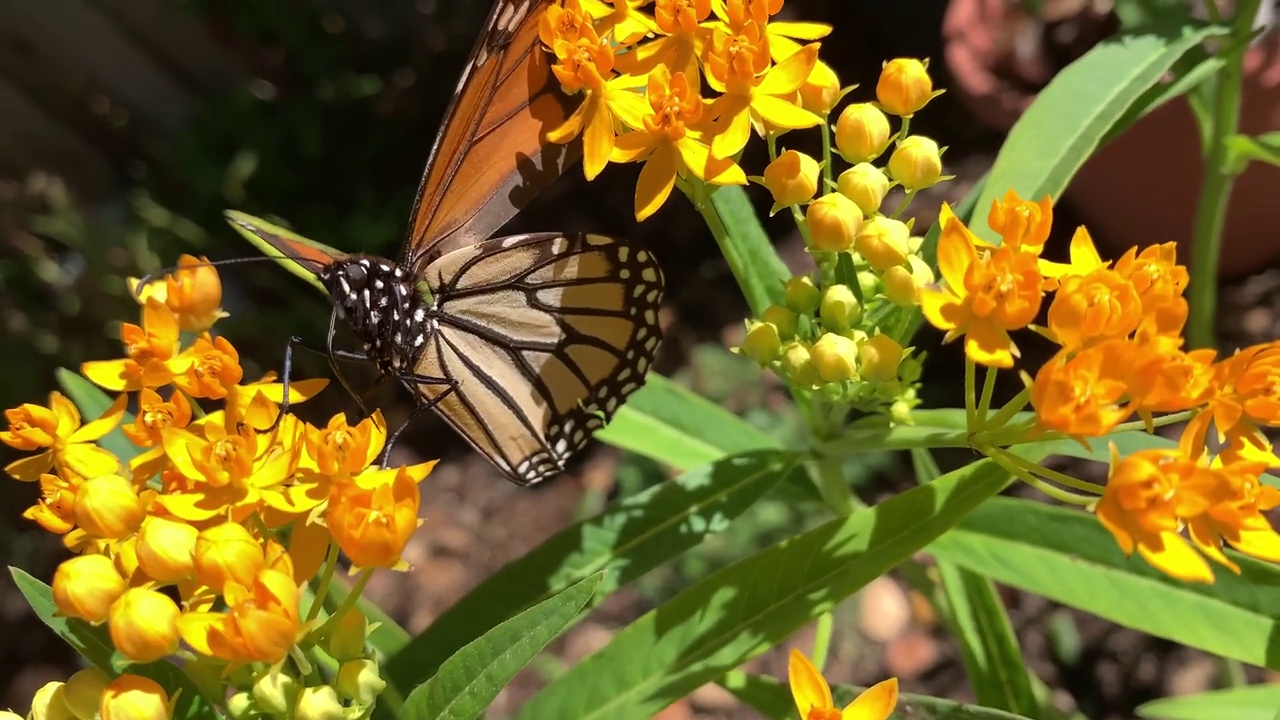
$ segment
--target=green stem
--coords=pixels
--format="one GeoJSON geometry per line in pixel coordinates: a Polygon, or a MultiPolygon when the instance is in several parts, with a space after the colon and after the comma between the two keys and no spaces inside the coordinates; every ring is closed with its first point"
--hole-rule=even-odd
{"type": "Polygon", "coordinates": [[[998,371],[997,368],[987,366],[983,385],[982,394],[975,415],[977,422],[977,432],[987,427],[987,417],[991,404],[992,397],[994,392],[996,375],[998,371]]]}
{"type": "Polygon", "coordinates": [[[1048,496],[1068,504],[1083,506],[1089,505],[1096,501],[1096,497],[1085,497],[1057,488],[1027,472],[1024,468],[1008,459],[1008,454],[1002,453],[988,453],[991,460],[1014,476],[1048,496]]]}
{"type": "Polygon", "coordinates": [[[835,180],[833,179],[831,126],[825,117],[821,126],[822,130],[823,162],[824,191],[829,191],[834,189],[835,180]]]}
{"type": "MultiPolygon", "coordinates": [[[[1212,347],[1214,343],[1214,325],[1218,287],[1218,273],[1222,235],[1236,174],[1229,162],[1229,140],[1238,133],[1243,91],[1243,58],[1247,44],[1241,42],[1217,75],[1206,136],[1208,141],[1204,166],[1204,179],[1196,207],[1190,268],[1191,276],[1188,290],[1190,311],[1186,334],[1190,348],[1212,347]]],[[[1232,36],[1241,40],[1250,36],[1260,0],[1242,0],[1236,7],[1232,36]]]]}
{"type": "Polygon", "coordinates": [[[331,541],[329,546],[322,573],[317,586],[316,593],[306,619],[308,622],[318,617],[330,588],[339,557],[339,549],[337,544],[331,541]]]}
{"type": "Polygon", "coordinates": [[[316,639],[316,644],[322,644],[327,640],[328,635],[345,614],[355,608],[362,594],[364,588],[372,577],[372,569],[366,569],[361,571],[357,580],[341,603],[325,621],[323,625],[313,634],[316,639]]]}
{"type": "MultiPolygon", "coordinates": [[[[1021,457],[998,448],[990,448],[990,452],[998,453],[1005,456],[1028,472],[1044,479],[1066,487],[1100,496],[1105,490],[1104,486],[1079,479],[1061,472],[1047,468],[1021,457]]],[[[986,447],[982,451],[987,452],[986,447]]]]}
{"type": "Polygon", "coordinates": [[[976,419],[976,409],[974,404],[976,393],[976,365],[973,360],[966,356],[965,362],[964,389],[966,420],[966,427],[973,433],[979,429],[976,419]]]}
{"type": "Polygon", "coordinates": [[[828,658],[833,627],[833,615],[830,610],[821,614],[817,619],[812,657],[812,662],[821,673],[828,658]]]}
{"type": "Polygon", "coordinates": [[[849,515],[857,508],[853,495],[844,476],[842,465],[839,457],[831,456],[820,459],[817,463],[818,489],[825,503],[836,515],[841,517],[849,515]]]}
{"type": "Polygon", "coordinates": [[[1028,404],[1030,396],[1030,388],[1025,388],[1001,408],[990,418],[986,425],[989,430],[994,430],[1002,428],[1028,404]]]}

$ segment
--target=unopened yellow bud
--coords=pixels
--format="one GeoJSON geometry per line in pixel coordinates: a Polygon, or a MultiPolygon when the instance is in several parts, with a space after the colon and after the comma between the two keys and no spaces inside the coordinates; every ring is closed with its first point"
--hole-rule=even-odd
{"type": "Polygon", "coordinates": [[[862,226],[855,240],[855,248],[864,258],[875,272],[882,273],[890,267],[905,264],[907,256],[907,243],[910,233],[909,228],[901,221],[883,216],[876,216],[867,220],[862,226]]]}
{"type": "Polygon", "coordinates": [[[878,211],[890,187],[890,181],[881,169],[864,161],[839,174],[837,181],[837,188],[840,193],[851,200],[868,216],[878,211]]]}
{"type": "Polygon", "coordinates": [[[909,255],[907,266],[894,266],[887,269],[883,275],[885,294],[894,304],[904,307],[910,307],[919,303],[920,289],[934,282],[935,278],[933,271],[925,261],[917,255],[909,255]]]}
{"type": "Polygon", "coordinates": [[[357,609],[353,608],[344,613],[338,621],[330,636],[327,649],[330,656],[340,662],[360,658],[366,654],[364,649],[368,626],[367,618],[357,609]]]}
{"type": "Polygon", "coordinates": [[[285,716],[294,705],[298,698],[299,691],[297,681],[292,677],[278,670],[266,672],[252,687],[252,695],[259,709],[266,714],[274,716],[285,716]]]}
{"type": "Polygon", "coordinates": [[[913,424],[912,411],[912,406],[904,400],[898,399],[891,404],[889,412],[889,416],[892,423],[897,424],[904,424],[908,425],[913,424]]]}
{"type": "Polygon", "coordinates": [[[80,720],[94,720],[99,709],[102,696],[111,679],[100,668],[92,667],[78,671],[67,680],[64,689],[64,698],[68,708],[74,716],[80,720]]]}
{"type": "Polygon", "coordinates": [[[825,62],[819,61],[814,67],[809,76],[800,89],[801,107],[825,118],[839,98],[841,88],[837,75],[825,62]]]}
{"type": "Polygon", "coordinates": [[[786,307],[799,315],[813,315],[818,309],[822,294],[810,276],[795,276],[788,281],[785,287],[784,295],[786,307]]]}
{"type": "Polygon", "coordinates": [[[52,595],[59,614],[68,617],[77,618],[93,623],[107,619],[111,606],[126,590],[126,583],[117,571],[111,559],[102,555],[81,555],[67,560],[60,564],[54,574],[52,585],[52,595]]]}
{"type": "Polygon", "coordinates": [[[840,252],[850,249],[863,219],[863,213],[853,201],[838,192],[825,194],[810,204],[806,213],[806,221],[814,248],[825,252],[840,252]]]}
{"type": "Polygon", "coordinates": [[[108,539],[120,539],[136,531],[145,516],[145,509],[142,502],[130,481],[117,475],[102,475],[84,482],[76,495],[74,512],[77,524],[91,536],[108,539]]]}
{"type": "Polygon", "coordinates": [[[25,720],[22,716],[10,710],[0,710],[0,720],[25,720]]]}
{"type": "Polygon", "coordinates": [[[771,305],[762,312],[761,320],[776,327],[780,339],[789,340],[795,337],[797,329],[797,314],[785,307],[777,305],[771,305]]]}
{"type": "Polygon", "coordinates": [[[166,691],[156,681],[136,675],[124,674],[112,681],[104,690],[99,708],[100,720],[169,720],[172,711],[166,691]]]}
{"type": "Polygon", "coordinates": [[[812,362],[810,349],[800,342],[792,342],[784,348],[779,363],[780,369],[785,378],[798,387],[812,387],[820,383],[820,378],[812,362]]]}
{"type": "Polygon", "coordinates": [[[303,689],[296,704],[293,717],[297,720],[344,720],[344,709],[335,689],[329,686],[317,686],[303,689]]]}
{"type": "Polygon", "coordinates": [[[888,112],[895,115],[907,117],[922,109],[932,97],[933,89],[932,81],[928,74],[926,65],[919,60],[911,58],[900,58],[889,61],[884,65],[877,84],[876,93],[878,102],[888,112]]]}
{"type": "Polygon", "coordinates": [[[854,340],[835,333],[827,333],[818,338],[811,351],[813,365],[824,382],[840,382],[858,378],[857,364],[858,348],[854,340]]]}
{"type": "Polygon", "coordinates": [[[175,582],[192,577],[194,572],[193,557],[199,531],[191,525],[161,517],[151,516],[143,522],[137,536],[137,557],[140,569],[149,577],[163,583],[175,582]]]}
{"type": "Polygon", "coordinates": [[[837,149],[843,158],[853,164],[870,161],[880,156],[887,147],[890,136],[890,128],[887,116],[879,109],[868,103],[857,103],[845,107],[838,118],[835,131],[835,138],[837,149]]]}
{"type": "Polygon", "coordinates": [[[250,587],[265,561],[262,547],[243,525],[233,522],[226,522],[201,531],[198,535],[193,557],[197,580],[219,594],[229,580],[242,586],[250,587]]]}
{"type": "Polygon", "coordinates": [[[342,664],[339,669],[336,681],[337,690],[341,696],[354,701],[358,704],[367,706],[373,703],[386,686],[386,681],[380,677],[377,664],[373,661],[368,659],[355,659],[342,664]]]}
{"type": "Polygon", "coordinates": [[[748,324],[748,329],[740,350],[742,354],[763,366],[774,360],[778,355],[782,346],[780,337],[777,327],[767,322],[752,321],[748,324]]]}
{"type": "Polygon", "coordinates": [[[870,382],[887,382],[897,379],[897,371],[903,356],[903,347],[886,334],[879,334],[866,340],[857,350],[858,364],[862,378],[870,382]]]}
{"type": "Polygon", "coordinates": [[[890,175],[908,191],[924,189],[936,184],[941,176],[942,166],[939,147],[935,141],[925,136],[912,135],[900,142],[891,156],[887,166],[890,175]]]}
{"type": "Polygon", "coordinates": [[[871,270],[861,270],[857,272],[857,280],[863,297],[875,297],[880,293],[882,284],[881,276],[877,273],[871,270]]]}
{"type": "Polygon", "coordinates": [[[77,720],[66,703],[65,683],[58,681],[51,681],[40,688],[32,697],[30,719],[35,720],[77,720]]]}
{"type": "Polygon", "coordinates": [[[848,285],[832,285],[825,289],[820,306],[820,315],[823,325],[828,331],[837,332],[849,329],[861,318],[862,308],[854,292],[848,285]]]}
{"type": "Polygon", "coordinates": [[[767,166],[763,174],[764,183],[774,198],[771,214],[786,206],[806,203],[812,198],[818,188],[819,165],[814,158],[794,150],[786,150],[767,166]]]}
{"type": "Polygon", "coordinates": [[[250,693],[242,691],[230,696],[227,701],[227,713],[232,720],[252,720],[261,716],[250,693]]]}
{"type": "Polygon", "coordinates": [[[114,645],[125,657],[138,662],[150,662],[158,660],[176,651],[179,643],[178,619],[181,613],[175,602],[166,595],[158,591],[144,588],[134,588],[126,591],[112,606],[109,615],[109,630],[114,645]]]}

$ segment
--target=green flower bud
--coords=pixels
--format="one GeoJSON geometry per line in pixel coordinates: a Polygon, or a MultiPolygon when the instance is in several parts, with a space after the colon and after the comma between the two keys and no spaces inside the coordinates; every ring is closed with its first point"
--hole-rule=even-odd
{"type": "Polygon", "coordinates": [[[793,342],[784,347],[780,360],[780,369],[785,378],[798,387],[810,388],[820,384],[821,380],[812,362],[809,348],[799,342],[793,342]]]}
{"type": "Polygon", "coordinates": [[[292,677],[280,671],[273,671],[265,674],[252,686],[252,695],[262,713],[272,716],[286,716],[298,695],[298,688],[296,680],[292,677]]]}
{"type": "Polygon", "coordinates": [[[260,715],[250,693],[242,691],[234,694],[227,700],[227,710],[230,717],[234,720],[249,720],[260,715]]]}
{"type": "Polygon", "coordinates": [[[359,659],[346,662],[339,669],[336,682],[336,686],[340,695],[357,703],[366,706],[371,705],[386,686],[386,682],[380,677],[377,664],[373,661],[368,659],[359,659]]]}
{"type": "Polygon", "coordinates": [[[788,281],[785,287],[785,304],[787,308],[800,315],[813,315],[818,309],[822,296],[821,292],[809,276],[795,276],[788,281]]]}
{"type": "Polygon", "coordinates": [[[826,333],[820,337],[811,350],[812,362],[822,380],[831,383],[855,379],[858,377],[857,363],[858,347],[854,340],[835,333],[826,333]]]}
{"type": "Polygon", "coordinates": [[[98,713],[102,694],[111,680],[106,673],[94,666],[77,672],[70,676],[64,685],[64,700],[70,712],[80,720],[93,720],[98,713]]]}
{"type": "Polygon", "coordinates": [[[820,306],[820,316],[824,327],[830,331],[839,331],[848,329],[860,319],[862,312],[861,306],[851,288],[845,285],[833,285],[825,289],[820,306]]]}
{"type": "Polygon", "coordinates": [[[748,326],[748,330],[740,349],[741,353],[763,366],[777,358],[782,345],[777,327],[770,323],[765,322],[751,321],[748,326]]]}
{"type": "Polygon", "coordinates": [[[796,313],[784,307],[777,305],[771,305],[761,313],[761,321],[776,326],[779,337],[784,340],[795,338],[797,327],[797,318],[796,313]]]}
{"type": "Polygon", "coordinates": [[[898,399],[891,404],[889,412],[889,416],[892,423],[908,425],[913,424],[912,411],[911,405],[903,399],[898,399]]]}
{"type": "Polygon", "coordinates": [[[903,358],[903,347],[886,334],[879,334],[870,338],[857,349],[858,365],[863,379],[872,382],[889,382],[897,379],[898,368],[903,358]]]}
{"type": "Polygon", "coordinates": [[[294,711],[294,720],[344,720],[344,707],[336,691],[331,686],[317,686],[304,688],[299,696],[294,711]]]}
{"type": "Polygon", "coordinates": [[[359,610],[352,608],[341,616],[329,639],[327,651],[331,657],[340,662],[364,657],[365,653],[364,647],[367,634],[368,621],[366,617],[359,610]]]}

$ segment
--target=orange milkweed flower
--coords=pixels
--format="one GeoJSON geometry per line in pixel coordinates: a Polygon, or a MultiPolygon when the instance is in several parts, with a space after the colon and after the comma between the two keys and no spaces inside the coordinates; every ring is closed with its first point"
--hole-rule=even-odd
{"type": "Polygon", "coordinates": [[[652,17],[659,35],[654,40],[640,44],[618,58],[619,69],[630,76],[645,76],[658,66],[663,65],[673,72],[682,72],[690,79],[696,81],[700,76],[698,60],[702,50],[710,36],[710,28],[701,24],[711,13],[710,0],[656,0],[652,17]]]}
{"type": "Polygon", "coordinates": [[[1008,333],[1026,326],[1034,319],[1040,308],[1043,282],[1035,255],[1008,247],[979,246],[976,238],[944,203],[939,221],[942,227],[937,249],[939,270],[946,282],[946,288],[931,287],[922,289],[920,299],[922,310],[930,323],[946,332],[944,343],[964,335],[966,355],[975,362],[994,367],[1012,367],[1017,349],[1008,333]]]}
{"type": "Polygon", "coordinates": [[[230,581],[245,586],[250,585],[257,574],[265,565],[264,551],[259,541],[241,524],[234,522],[225,522],[199,531],[192,553],[193,559],[193,569],[198,580],[220,595],[230,581]]]}
{"type": "Polygon", "coordinates": [[[896,678],[890,678],[869,688],[843,709],[836,708],[828,682],[807,657],[793,648],[789,655],[788,672],[789,683],[801,720],[886,720],[893,713],[898,697],[898,684],[896,678]]]}
{"type": "Polygon", "coordinates": [[[51,469],[68,470],[84,478],[120,470],[120,462],[112,453],[94,444],[118,425],[124,414],[127,397],[121,396],[97,419],[82,425],[80,414],[74,403],[59,392],[50,392],[48,408],[28,403],[4,412],[9,427],[0,433],[0,441],[21,451],[30,451],[45,448],[44,452],[12,462],[4,470],[19,480],[34,481],[51,469]]]}
{"type": "Polygon", "coordinates": [[[1102,259],[1087,229],[1081,225],[1074,233],[1069,246],[1069,263],[1060,263],[1042,259],[1038,261],[1040,271],[1047,280],[1045,289],[1054,289],[1057,285],[1057,279],[1069,275],[1086,275],[1098,269],[1110,266],[1110,262],[1102,259]]]}
{"type": "Polygon", "coordinates": [[[734,161],[714,157],[695,129],[702,117],[703,104],[697,90],[682,73],[672,74],[667,68],[660,66],[648,75],[647,93],[648,111],[638,118],[622,118],[635,130],[619,137],[611,159],[620,162],[645,161],[637,183],[635,207],[637,221],[646,219],[664,203],[675,184],[676,177],[690,175],[713,184],[746,184],[746,175],[734,161]]]}
{"type": "Polygon", "coordinates": [[[557,42],[562,40],[575,44],[579,39],[596,35],[593,17],[584,10],[579,0],[562,0],[564,1],[549,4],[539,19],[538,27],[540,40],[548,48],[554,48],[557,42]]]}
{"type": "Polygon", "coordinates": [[[75,500],[79,487],[83,480],[73,473],[64,472],[63,476],[45,473],[39,476],[40,494],[36,504],[24,511],[23,517],[38,524],[47,531],[61,535],[70,532],[75,526],[75,500]]]}
{"type": "Polygon", "coordinates": [[[1221,551],[1224,542],[1240,552],[1265,561],[1280,562],[1280,536],[1263,513],[1280,507],[1280,490],[1262,483],[1258,477],[1267,469],[1267,463],[1242,460],[1222,463],[1221,456],[1208,468],[1202,468],[1185,483],[1185,490],[1199,495],[1207,501],[1207,506],[1200,513],[1184,517],[1192,542],[1207,556],[1238,574],[1241,569],[1221,551]]]}
{"type": "Polygon", "coordinates": [[[1151,565],[1168,575],[1184,581],[1213,583],[1213,574],[1207,562],[1179,532],[1182,518],[1198,515],[1207,508],[1208,502],[1198,494],[1184,491],[1180,479],[1195,469],[1195,463],[1184,458],[1177,450],[1143,450],[1121,459],[1113,443],[1111,447],[1111,470],[1105,491],[1095,510],[1099,520],[1116,540],[1127,556],[1135,550],[1151,565]]]}
{"type": "Polygon", "coordinates": [[[652,18],[639,10],[651,0],[580,0],[582,5],[596,21],[595,28],[602,35],[610,34],[620,46],[630,46],[639,41],[649,34],[659,32],[652,18]]]}
{"type": "Polygon", "coordinates": [[[124,656],[132,660],[145,663],[158,660],[177,651],[179,642],[178,621],[181,612],[176,603],[168,596],[157,590],[139,587],[126,590],[112,605],[109,615],[108,624],[113,644],[124,656]]]}
{"type": "Polygon", "coordinates": [[[116,392],[138,390],[144,387],[160,387],[172,382],[174,371],[171,364],[180,351],[180,328],[178,316],[159,300],[153,297],[144,304],[141,326],[123,322],[121,332],[126,355],[124,359],[84,362],[80,369],[87,378],[105,389],[116,392]]]}
{"type": "Polygon", "coordinates": [[[243,376],[237,350],[223,337],[211,338],[207,333],[196,339],[195,343],[176,358],[172,364],[175,375],[173,383],[178,389],[195,398],[221,399],[226,397],[229,388],[239,383],[243,376]]]}
{"type": "Polygon", "coordinates": [[[150,448],[161,444],[161,430],[170,427],[187,427],[192,417],[192,409],[189,401],[183,393],[174,393],[167,399],[162,398],[156,391],[149,388],[143,388],[140,392],[138,398],[139,409],[133,422],[121,428],[125,436],[136,445],[143,448],[150,448]]]}
{"type": "Polygon", "coordinates": [[[430,473],[435,461],[412,466],[370,470],[355,477],[335,484],[326,515],[326,522],[335,541],[356,567],[380,567],[400,569],[406,567],[399,556],[409,538],[421,523],[418,517],[420,498],[418,483],[430,473]]]}
{"type": "Polygon", "coordinates": [[[1023,249],[1036,255],[1040,255],[1051,231],[1053,212],[1053,205],[1051,197],[1046,194],[1040,201],[1034,202],[1023,199],[1016,190],[1010,189],[1003,198],[993,201],[987,220],[989,227],[994,231],[1000,233],[1004,245],[1023,249]]]}
{"type": "Polygon", "coordinates": [[[188,612],[178,619],[178,627],[183,640],[200,654],[236,663],[262,662],[275,663],[285,658],[303,631],[299,607],[300,592],[291,573],[276,568],[262,568],[249,586],[228,582],[222,591],[228,608],[226,612],[188,612]]]}
{"type": "Polygon", "coordinates": [[[1210,349],[1201,349],[1188,352],[1180,349],[1181,339],[1158,337],[1147,341],[1132,343],[1133,359],[1126,381],[1131,407],[1150,425],[1153,420],[1153,413],[1171,413],[1190,409],[1201,405],[1212,391],[1214,376],[1213,360],[1216,352],[1210,349]]]}
{"type": "Polygon", "coordinates": [[[178,318],[180,327],[184,330],[198,332],[206,331],[219,319],[227,316],[220,306],[222,295],[222,289],[219,276],[215,267],[210,265],[207,257],[198,258],[184,254],[179,257],[177,270],[165,278],[165,304],[178,318]]]}
{"type": "Polygon", "coordinates": [[[1125,380],[1128,370],[1128,356],[1133,352],[1128,342],[1117,340],[1097,345],[1072,356],[1062,350],[1039,369],[1031,388],[1031,403],[1036,411],[1038,427],[1059,432],[1082,441],[1086,437],[1103,436],[1130,415],[1130,409],[1120,404],[1127,391],[1125,380]]]}
{"type": "Polygon", "coordinates": [[[1100,268],[1085,275],[1070,275],[1062,278],[1049,308],[1047,320],[1049,329],[1054,339],[1066,350],[1073,351],[1097,342],[1128,337],[1138,326],[1143,318],[1142,304],[1132,284],[1113,270],[1100,268]]]}
{"type": "Polygon", "coordinates": [[[345,414],[334,415],[324,429],[307,426],[304,433],[307,458],[321,474],[337,477],[347,477],[358,474],[373,464],[384,447],[387,435],[386,423],[381,411],[377,411],[353,427],[348,424],[345,414]]]}
{"type": "Polygon", "coordinates": [[[1171,242],[1145,247],[1139,252],[1137,247],[1131,247],[1115,264],[1115,271],[1130,281],[1141,299],[1146,313],[1153,313],[1158,307],[1168,304],[1181,297],[1189,281],[1189,273],[1185,267],[1176,263],[1176,243],[1171,242]]]}

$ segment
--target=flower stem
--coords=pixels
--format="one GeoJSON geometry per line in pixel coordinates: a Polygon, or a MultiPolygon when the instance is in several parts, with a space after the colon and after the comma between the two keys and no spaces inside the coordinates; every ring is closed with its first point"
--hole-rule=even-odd
{"type": "Polygon", "coordinates": [[[966,418],[966,427],[972,432],[978,430],[976,418],[975,398],[976,394],[976,366],[973,360],[966,356],[965,361],[964,390],[966,418]]]}
{"type": "Polygon", "coordinates": [[[828,657],[833,626],[833,613],[829,610],[820,615],[817,619],[812,657],[812,662],[821,673],[828,657]]]}
{"type": "Polygon", "coordinates": [[[825,184],[823,188],[824,192],[833,190],[835,182],[833,178],[832,159],[832,149],[831,126],[825,117],[821,126],[822,130],[823,162],[822,169],[825,184]]]}
{"type": "Polygon", "coordinates": [[[1037,475],[1045,479],[1063,486],[1100,496],[1105,490],[1104,486],[1082,480],[1058,471],[1047,468],[1021,457],[998,448],[990,448],[994,452],[1000,453],[1030,473],[1037,475]]]}
{"type": "Polygon", "coordinates": [[[1030,388],[1025,388],[1001,408],[990,418],[986,425],[987,429],[992,430],[996,430],[1002,428],[1028,404],[1030,393],[1030,388]]]}
{"type": "Polygon", "coordinates": [[[306,619],[308,621],[314,620],[318,616],[328,594],[339,557],[339,549],[337,543],[330,541],[322,573],[318,582],[314,598],[306,619]]]}
{"type": "Polygon", "coordinates": [[[344,599],[325,621],[323,625],[314,634],[317,645],[327,641],[328,635],[345,614],[355,607],[361,596],[364,588],[372,577],[372,569],[366,568],[361,571],[359,576],[344,599]]]}
{"type": "Polygon", "coordinates": [[[1238,133],[1243,91],[1244,54],[1249,45],[1242,41],[1251,35],[1260,0],[1242,0],[1236,6],[1232,38],[1240,42],[1228,52],[1231,56],[1216,76],[1213,88],[1212,107],[1203,136],[1208,140],[1204,165],[1204,179],[1197,203],[1193,231],[1189,288],[1189,317],[1186,334],[1190,348],[1213,347],[1219,264],[1222,237],[1232,189],[1237,173],[1229,161],[1230,148],[1229,141],[1238,133]]]}
{"type": "Polygon", "coordinates": [[[977,422],[977,432],[987,427],[987,417],[991,404],[992,397],[994,392],[996,375],[998,371],[996,367],[987,367],[985,375],[982,393],[975,415],[977,422]]]}
{"type": "Polygon", "coordinates": [[[818,489],[825,503],[836,515],[841,517],[849,515],[856,509],[857,503],[845,479],[840,458],[833,456],[820,459],[817,463],[817,471],[818,489]]]}
{"type": "Polygon", "coordinates": [[[1091,504],[1097,499],[1094,497],[1085,497],[1058,488],[1036,477],[1025,470],[1022,466],[1010,460],[1010,455],[990,446],[980,448],[993,461],[1012,475],[1050,497],[1065,503],[1084,507],[1091,504]]]}

